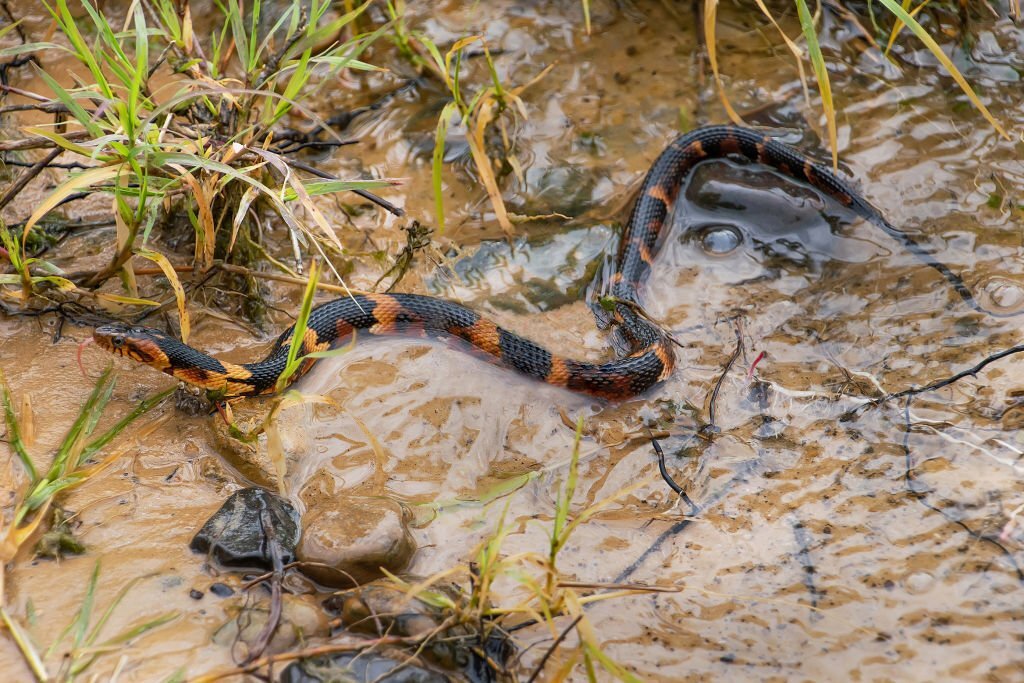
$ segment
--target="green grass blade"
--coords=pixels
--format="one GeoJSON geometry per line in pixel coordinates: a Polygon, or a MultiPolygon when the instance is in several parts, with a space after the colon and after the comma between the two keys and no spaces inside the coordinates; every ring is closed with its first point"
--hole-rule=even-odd
{"type": "Polygon", "coordinates": [[[444,106],[439,117],[435,134],[435,144],[432,159],[432,181],[435,203],[435,216],[439,234],[443,235],[445,230],[445,218],[442,179],[444,153],[447,134],[452,116],[457,110],[457,105],[454,101],[450,101],[444,106]]]}
{"type": "MultiPolygon", "coordinates": [[[[56,50],[57,51],[70,52],[67,47],[55,43],[45,42],[33,42],[10,47],[0,50],[0,58],[15,57],[27,53],[56,50]]],[[[14,28],[12,25],[4,28],[14,28]]]]}
{"type": "Polygon", "coordinates": [[[276,122],[290,110],[293,102],[311,75],[308,66],[309,61],[312,55],[311,49],[307,49],[302,55],[294,69],[284,90],[283,97],[279,100],[269,123],[272,124],[276,122]]]}
{"type": "Polygon", "coordinates": [[[314,260],[310,265],[310,270],[299,313],[293,331],[289,347],[287,363],[285,369],[279,377],[276,384],[276,391],[280,391],[287,385],[290,378],[298,369],[302,361],[299,356],[304,347],[304,340],[317,283],[319,279],[319,270],[317,264],[314,260]]]}
{"type": "Polygon", "coordinates": [[[583,419],[581,415],[577,421],[573,450],[569,465],[569,470],[566,482],[556,499],[556,506],[555,517],[552,529],[550,559],[553,566],[558,553],[568,539],[566,532],[566,525],[571,505],[578,482],[578,469],[580,445],[582,437],[583,419]]]}
{"type": "Polygon", "coordinates": [[[118,592],[114,598],[107,606],[100,618],[91,630],[85,642],[86,647],[92,646],[97,639],[116,608],[123,600],[129,590],[138,583],[139,578],[134,578],[126,583],[118,592]]]}
{"type": "Polygon", "coordinates": [[[247,74],[255,70],[255,65],[251,63],[248,47],[247,32],[244,24],[242,11],[237,0],[230,0],[227,13],[227,24],[230,26],[233,40],[238,57],[247,74]]]}
{"type": "Polygon", "coordinates": [[[91,619],[100,568],[100,563],[97,559],[92,573],[81,605],[72,623],[71,634],[73,638],[73,649],[78,650],[86,641],[89,623],[91,619]]]}
{"type": "MultiPolygon", "coordinates": [[[[138,113],[140,100],[144,86],[148,78],[148,56],[149,50],[147,29],[141,7],[136,6],[134,14],[135,34],[135,65],[129,89],[128,124],[125,129],[130,139],[134,139],[138,133],[138,126],[141,118],[138,113]]],[[[137,171],[140,176],[144,175],[137,171]]]]}
{"type": "MultiPolygon", "coordinates": [[[[367,190],[395,186],[398,182],[385,180],[331,180],[311,179],[302,182],[309,196],[314,196],[335,193],[357,189],[363,189],[367,190]]],[[[290,188],[285,194],[285,199],[289,201],[296,199],[298,195],[290,188]]]]}
{"type": "Polygon", "coordinates": [[[21,438],[19,424],[13,408],[13,402],[5,375],[0,369],[0,398],[2,398],[4,412],[7,429],[7,439],[9,446],[13,448],[29,476],[30,483],[34,485],[39,479],[39,475],[21,438]]]}
{"type": "Polygon", "coordinates": [[[155,618],[128,629],[103,642],[101,646],[104,647],[125,643],[173,620],[179,616],[179,612],[167,612],[155,618]]]}
{"type": "Polygon", "coordinates": [[[177,388],[173,387],[146,398],[129,413],[99,437],[88,444],[83,450],[79,460],[83,462],[103,448],[132,422],[153,408],[175,392],[177,388]]]}
{"type": "Polygon", "coordinates": [[[605,670],[617,679],[626,683],[641,683],[640,679],[627,671],[623,667],[613,660],[605,653],[601,649],[597,644],[584,640],[583,644],[586,651],[589,655],[598,661],[605,670]]]}
{"type": "Polygon", "coordinates": [[[97,381],[92,392],[85,402],[76,419],[58,450],[55,459],[45,479],[53,480],[65,473],[65,465],[70,452],[78,441],[85,427],[93,418],[92,411],[102,395],[107,392],[107,385],[111,383],[112,366],[108,366],[97,381]]]}
{"type": "Polygon", "coordinates": [[[822,105],[826,120],[833,165],[833,169],[838,169],[838,147],[834,104],[828,72],[824,57],[821,51],[813,18],[804,0],[796,0],[797,8],[802,30],[808,47],[809,57],[814,71],[822,101],[822,105]]]}
{"type": "Polygon", "coordinates": [[[37,68],[35,71],[42,79],[65,107],[67,107],[72,116],[86,129],[93,138],[101,137],[103,133],[101,128],[69,92],[61,86],[46,71],[37,68]]]}
{"type": "MultiPolygon", "coordinates": [[[[61,30],[71,45],[76,56],[90,71],[97,86],[105,99],[113,101],[115,97],[104,74],[95,57],[95,51],[93,47],[88,45],[78,27],[74,15],[70,12],[66,0],[56,0],[56,7],[52,7],[44,0],[43,3],[60,26],[61,30]]],[[[81,4],[89,10],[93,10],[88,0],[82,0],[81,4]]]]}
{"type": "Polygon", "coordinates": [[[247,52],[254,65],[258,65],[260,61],[260,52],[256,45],[260,31],[260,17],[262,6],[260,0],[254,0],[250,14],[250,19],[249,40],[247,48],[247,52]]]}

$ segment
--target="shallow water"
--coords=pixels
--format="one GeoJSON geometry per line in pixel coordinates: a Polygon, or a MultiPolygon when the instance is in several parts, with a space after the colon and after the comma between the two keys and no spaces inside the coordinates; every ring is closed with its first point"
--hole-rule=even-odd
{"type": "MultiPolygon", "coordinates": [[[[282,419],[289,456],[284,488],[297,502],[344,492],[396,496],[415,506],[418,552],[409,571],[424,576],[468,561],[475,546],[492,534],[507,503],[505,552],[546,551],[557,486],[564,478],[575,435],[560,413],[586,418],[575,512],[639,482],[649,482],[580,527],[558,560],[561,571],[579,581],[653,584],[682,590],[599,602],[587,610],[608,654],[644,680],[1020,680],[1024,657],[1024,531],[1003,528],[1024,498],[1017,361],[1012,356],[946,388],[850,414],[868,398],[942,379],[1018,342],[1020,318],[985,316],[966,307],[943,279],[886,235],[773,172],[729,162],[703,165],[692,177],[646,288],[645,307],[681,341],[674,376],[642,398],[611,406],[528,381],[439,345],[398,339],[366,344],[320,365],[298,388],[332,402],[288,409],[282,419]],[[660,478],[645,426],[671,434],[661,441],[672,475],[702,509],[692,520],[660,478]],[[714,402],[716,430],[708,431],[712,392],[740,338],[742,347],[714,402]],[[532,471],[542,475],[489,505],[497,487],[532,471]],[[366,432],[383,446],[381,460],[366,432]]],[[[473,32],[486,36],[503,80],[521,85],[553,62],[553,71],[523,94],[530,117],[511,130],[525,183],[509,175],[502,185],[510,212],[571,217],[524,222],[504,241],[464,145],[453,132],[445,177],[448,230],[432,253],[422,253],[398,289],[455,298],[562,354],[597,359],[609,352],[584,298],[644,170],[681,126],[726,121],[711,87],[697,76],[692,16],[659,3],[593,3],[594,34],[585,36],[578,2],[439,3],[410,8],[410,21],[444,45],[473,32]]],[[[902,77],[873,50],[854,52],[851,28],[827,12],[826,52],[839,60],[830,74],[839,104],[840,164],[891,222],[913,234],[962,277],[988,308],[1014,313],[1024,308],[1022,241],[1024,29],[1004,20],[981,20],[970,59],[959,53],[958,63],[1014,138],[1002,140],[911,40],[895,48],[902,77]]],[[[182,667],[190,677],[232,665],[231,652],[210,640],[240,596],[221,599],[206,591],[217,578],[186,547],[196,528],[242,480],[219,450],[207,418],[184,416],[168,404],[116,441],[125,456],[65,499],[89,553],[57,562],[17,557],[7,578],[7,603],[43,647],[57,636],[79,603],[96,560],[102,561],[99,606],[133,579],[128,606],[113,612],[109,633],[172,609],[181,617],[89,669],[104,678],[119,667],[121,680],[158,681],[182,667]]],[[[404,178],[402,187],[382,193],[427,226],[434,220],[429,170],[433,131],[445,94],[426,80],[356,120],[346,133],[363,141],[315,162],[330,173],[404,178]]],[[[768,29],[723,6],[719,34],[731,103],[754,124],[782,128],[782,139],[824,158],[817,115],[808,111],[790,59],[768,29]]],[[[0,362],[17,394],[30,394],[36,419],[35,453],[52,452],[92,386],[76,368],[75,347],[91,330],[67,326],[55,345],[53,319],[0,318],[0,362]]],[[[349,285],[370,289],[382,272],[368,251],[401,249],[403,220],[367,210],[338,234],[355,255],[349,285]]],[[[365,104],[405,84],[411,70],[382,49],[394,72],[344,80],[313,103],[320,115],[365,104]]],[[[263,347],[243,327],[208,314],[196,304],[192,343],[235,360],[256,358],[263,347]]],[[[112,416],[171,380],[120,360],[112,416]]],[[[523,671],[532,671],[551,642],[547,630],[522,631],[523,671]]],[[[96,241],[89,235],[70,239],[54,261],[65,268],[96,241]]],[[[29,678],[10,642],[0,638],[0,669],[29,678]]],[[[109,359],[96,349],[85,351],[85,368],[95,377],[109,359]]],[[[270,289],[276,305],[294,311],[297,290],[270,289]]],[[[237,409],[242,419],[260,415],[267,404],[255,400],[237,409]]],[[[337,205],[325,200],[322,209],[340,225],[348,225],[337,205]]],[[[7,220],[24,219],[29,203],[6,209],[7,220]]],[[[74,263],[76,269],[103,263],[98,252],[74,263]]],[[[83,217],[102,216],[107,207],[97,203],[83,217]]],[[[291,322],[275,313],[274,331],[291,322]]],[[[570,649],[552,657],[553,672],[570,649]]]]}

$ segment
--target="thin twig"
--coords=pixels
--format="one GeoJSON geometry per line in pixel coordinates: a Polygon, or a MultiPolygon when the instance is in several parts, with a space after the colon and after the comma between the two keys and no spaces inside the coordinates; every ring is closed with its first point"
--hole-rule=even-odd
{"type": "Polygon", "coordinates": [[[4,195],[0,199],[0,209],[6,206],[19,193],[23,190],[26,185],[38,175],[63,152],[63,148],[55,148],[42,159],[34,164],[21,174],[4,195]]]}
{"type": "Polygon", "coordinates": [[[1005,357],[1024,351],[1024,344],[1020,344],[988,356],[972,367],[947,378],[933,382],[920,388],[912,388],[891,394],[876,400],[872,405],[877,405],[894,399],[913,396],[945,387],[967,377],[974,377],[986,366],[1005,357]]]}
{"type": "Polygon", "coordinates": [[[691,507],[690,516],[695,516],[701,511],[698,505],[691,500],[685,491],[673,478],[667,470],[665,454],[656,438],[648,431],[652,445],[658,458],[659,471],[663,479],[670,488],[685,502],[691,507]]]}
{"type": "MultiPolygon", "coordinates": [[[[0,141],[0,152],[57,147],[57,144],[52,140],[48,138],[40,136],[31,137],[14,140],[8,140],[0,141]]],[[[84,141],[90,139],[90,134],[86,131],[73,131],[63,135],[64,139],[71,141],[84,141]]]]}
{"type": "MultiPolygon", "coordinates": [[[[68,170],[74,170],[98,168],[98,165],[89,165],[78,162],[58,163],[54,161],[46,165],[49,168],[56,168],[68,170]]],[[[0,162],[5,165],[19,167],[34,167],[38,162],[26,162],[10,159],[2,159],[0,162]]],[[[54,150],[59,152],[61,150],[54,150]]]]}
{"type": "Polygon", "coordinates": [[[555,651],[568,635],[577,625],[583,619],[584,615],[580,614],[574,618],[572,622],[565,628],[555,640],[552,645],[542,657],[538,665],[525,683],[533,683],[543,670],[548,660],[555,651]]]}
{"type": "Polygon", "coordinates": [[[272,638],[280,623],[283,605],[282,600],[282,587],[283,565],[281,547],[276,537],[276,533],[269,509],[265,507],[260,510],[260,522],[267,536],[266,541],[271,557],[273,572],[270,584],[271,588],[270,606],[266,622],[263,628],[256,638],[252,648],[247,655],[245,663],[251,662],[261,656],[266,650],[272,638]]]}
{"type": "MultiPolygon", "coordinates": [[[[405,211],[401,208],[394,205],[382,198],[368,191],[359,188],[350,190],[354,193],[370,201],[396,216],[401,217],[405,215],[405,211]]],[[[324,179],[335,181],[340,181],[341,179],[331,174],[327,173],[305,163],[286,157],[282,157],[287,164],[292,167],[312,174],[324,179]]]]}
{"type": "Polygon", "coordinates": [[[722,373],[716,382],[711,394],[708,411],[709,417],[708,429],[717,430],[715,417],[716,407],[716,402],[722,385],[726,377],[739,356],[743,348],[742,335],[737,324],[735,328],[737,340],[736,348],[729,358],[723,369],[722,373]]]}

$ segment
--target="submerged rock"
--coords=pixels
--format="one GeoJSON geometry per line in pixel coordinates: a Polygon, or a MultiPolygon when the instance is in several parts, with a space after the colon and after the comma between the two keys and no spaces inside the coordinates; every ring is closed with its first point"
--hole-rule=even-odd
{"type": "Polygon", "coordinates": [[[368,683],[372,681],[376,683],[447,683],[453,679],[445,675],[422,667],[410,661],[408,655],[402,654],[391,657],[380,653],[364,651],[329,655],[301,660],[290,665],[281,672],[280,683],[368,683]]]}
{"type": "Polygon", "coordinates": [[[262,488],[246,488],[235,492],[204,525],[192,540],[190,547],[195,552],[206,553],[223,566],[235,568],[274,569],[274,554],[278,555],[282,564],[294,561],[299,535],[299,514],[288,501],[262,488]]]}
{"type": "Polygon", "coordinates": [[[410,517],[408,510],[400,502],[386,498],[342,497],[326,498],[308,510],[302,521],[302,538],[296,552],[299,561],[312,564],[300,567],[303,573],[323,585],[335,587],[347,587],[364,583],[382,576],[381,567],[391,572],[398,572],[405,568],[416,549],[415,543],[407,527],[410,517]]]}
{"type": "MultiPolygon", "coordinates": [[[[326,615],[310,597],[284,594],[282,598],[280,619],[265,649],[258,654],[275,654],[289,650],[311,638],[327,636],[329,630],[326,615]]],[[[258,647],[271,614],[269,599],[264,598],[255,604],[241,609],[233,619],[222,626],[214,635],[213,641],[221,646],[236,648],[235,653],[245,659],[258,647]]]]}
{"type": "MultiPolygon", "coordinates": [[[[447,611],[418,598],[410,599],[408,593],[389,579],[382,579],[357,588],[337,593],[326,600],[324,606],[341,617],[341,621],[349,631],[378,636],[386,634],[404,637],[422,637],[435,630],[445,619],[447,611]]],[[[455,587],[434,586],[430,590],[431,594],[436,594],[440,599],[431,602],[438,603],[447,601],[458,603],[461,599],[455,587]]]]}

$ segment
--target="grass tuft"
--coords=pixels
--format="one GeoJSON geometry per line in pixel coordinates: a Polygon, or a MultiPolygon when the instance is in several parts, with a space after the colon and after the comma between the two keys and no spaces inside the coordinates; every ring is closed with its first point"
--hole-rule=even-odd
{"type": "MultiPolygon", "coordinates": [[[[3,405],[9,447],[18,455],[28,478],[27,486],[17,493],[10,522],[0,527],[0,615],[29,667],[40,681],[52,681],[40,655],[25,632],[11,616],[6,604],[3,588],[5,567],[40,528],[57,496],[68,488],[81,484],[108,466],[122,454],[118,451],[94,462],[94,458],[129,425],[172,394],[174,389],[168,389],[144,400],[112,426],[94,438],[95,430],[113,392],[115,381],[109,368],[101,375],[58,448],[47,471],[41,476],[21,438],[22,430],[13,409],[14,401],[4,375],[0,371],[0,399],[3,405]]],[[[83,659],[74,657],[67,676],[56,680],[70,680],[87,668],[100,653],[156,627],[168,619],[158,620],[111,639],[97,646],[95,642],[111,611],[122,598],[126,588],[97,625],[91,637],[86,638],[84,625],[88,623],[98,569],[97,565],[87,596],[75,619],[61,638],[75,628],[77,633],[73,648],[83,659]]]]}
{"type": "MultiPolygon", "coordinates": [[[[811,13],[806,0],[794,0],[806,49],[806,54],[781,28],[772,12],[762,0],[755,0],[758,7],[778,32],[789,50],[794,56],[806,97],[808,91],[803,62],[805,57],[810,61],[821,98],[821,107],[826,123],[834,168],[838,164],[836,110],[828,74],[828,63],[821,50],[814,17],[811,13]]],[[[890,50],[904,28],[908,28],[928,49],[957,84],[972,104],[1003,138],[1010,139],[1005,129],[982,102],[964,76],[936,41],[914,16],[931,1],[925,0],[909,12],[910,0],[904,0],[902,5],[895,0],[877,0],[893,17],[894,23],[889,33],[884,55],[888,56],[890,50]]],[[[703,0],[704,31],[708,54],[708,60],[722,105],[730,119],[737,124],[743,124],[742,120],[729,101],[722,79],[718,62],[719,47],[716,36],[718,0],[703,0]]],[[[870,22],[876,31],[882,31],[872,3],[868,3],[870,22]]],[[[817,12],[822,11],[819,4],[817,12]]]]}
{"type": "Polygon", "coordinates": [[[173,225],[175,216],[186,216],[195,235],[194,267],[201,274],[218,261],[245,260],[258,236],[250,227],[266,208],[277,214],[296,242],[323,256],[342,252],[342,245],[311,197],[353,191],[377,199],[367,191],[392,182],[302,176],[284,149],[276,144],[274,126],[293,111],[304,113],[330,134],[319,119],[298,104],[342,70],[376,69],[358,57],[386,31],[387,24],[365,35],[355,31],[355,20],[371,5],[368,1],[332,19],[328,0],[294,0],[274,9],[273,26],[264,31],[269,9],[263,2],[245,3],[234,0],[214,2],[221,27],[204,43],[194,32],[190,12],[179,13],[175,0],[131,3],[123,27],[117,30],[90,0],[81,0],[84,16],[77,16],[66,0],[42,0],[67,45],[33,44],[35,52],[67,52],[89,76],[70,87],[42,69],[38,73],[50,94],[29,93],[43,111],[59,111],[53,124],[28,127],[27,133],[41,137],[59,153],[81,158],[84,169],[73,173],[38,204],[18,235],[4,230],[2,242],[15,271],[0,278],[0,286],[18,285],[22,301],[48,287],[80,295],[118,274],[126,291],[118,303],[142,303],[131,262],[135,255],[155,262],[169,281],[175,297],[184,338],[189,328],[184,290],[166,256],[157,253],[151,242],[155,226],[173,225]],[[51,212],[70,201],[97,194],[109,195],[117,230],[114,253],[108,265],[81,282],[71,281],[50,263],[28,257],[26,244],[37,225],[51,212]],[[353,36],[347,40],[331,39],[347,29],[353,36]]]}

